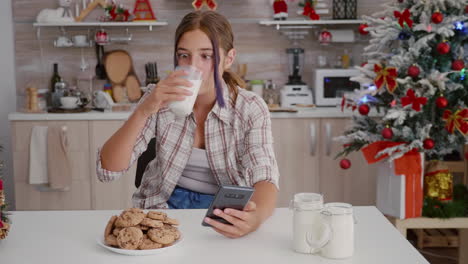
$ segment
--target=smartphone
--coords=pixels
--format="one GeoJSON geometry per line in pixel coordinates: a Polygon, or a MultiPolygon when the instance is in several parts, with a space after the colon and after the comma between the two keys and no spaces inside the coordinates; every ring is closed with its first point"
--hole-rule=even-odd
{"type": "MultiPolygon", "coordinates": [[[[224,210],[226,208],[230,208],[238,210],[243,210],[251,198],[255,189],[251,187],[234,186],[224,185],[219,187],[214,199],[213,200],[210,205],[205,216],[225,224],[231,224],[224,219],[213,214],[213,211],[216,209],[224,210]]],[[[203,226],[211,226],[203,220],[202,223],[203,226]]]]}

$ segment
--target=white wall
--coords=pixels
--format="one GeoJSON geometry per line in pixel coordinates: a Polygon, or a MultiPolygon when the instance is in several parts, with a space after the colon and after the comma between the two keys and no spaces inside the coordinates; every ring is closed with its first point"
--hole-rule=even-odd
{"type": "Polygon", "coordinates": [[[15,71],[14,48],[14,38],[11,0],[0,0],[0,30],[1,34],[0,41],[0,122],[0,143],[4,148],[0,156],[0,160],[3,160],[4,164],[3,170],[4,190],[6,194],[7,203],[10,204],[9,210],[14,210],[13,165],[11,147],[11,138],[10,127],[8,119],[8,113],[16,111],[16,94],[15,71]]]}

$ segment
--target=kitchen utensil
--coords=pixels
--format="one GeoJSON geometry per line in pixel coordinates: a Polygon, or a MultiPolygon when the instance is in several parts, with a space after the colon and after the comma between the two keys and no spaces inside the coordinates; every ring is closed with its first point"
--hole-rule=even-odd
{"type": "Polygon", "coordinates": [[[105,79],[106,77],[104,65],[102,64],[101,57],[102,53],[101,55],[101,47],[96,42],[95,46],[97,59],[97,64],[95,68],[95,73],[97,78],[101,80],[105,79]]]}
{"type": "Polygon", "coordinates": [[[132,61],[130,55],[126,51],[122,50],[115,50],[117,51],[112,51],[107,54],[104,59],[105,70],[110,81],[114,83],[119,84],[123,83],[129,74],[132,70],[132,61]]]}
{"type": "Polygon", "coordinates": [[[141,94],[140,83],[138,79],[137,79],[135,75],[129,75],[126,80],[125,82],[125,86],[127,89],[127,95],[130,102],[134,102],[138,101],[141,97],[142,93],[141,94]]]}

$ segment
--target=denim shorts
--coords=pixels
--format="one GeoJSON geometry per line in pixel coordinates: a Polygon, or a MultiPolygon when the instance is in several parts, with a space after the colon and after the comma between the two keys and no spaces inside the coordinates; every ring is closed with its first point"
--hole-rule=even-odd
{"type": "Polygon", "coordinates": [[[201,193],[193,191],[177,186],[176,187],[167,202],[170,209],[207,209],[210,205],[213,199],[214,199],[214,195],[206,194],[201,193]]]}

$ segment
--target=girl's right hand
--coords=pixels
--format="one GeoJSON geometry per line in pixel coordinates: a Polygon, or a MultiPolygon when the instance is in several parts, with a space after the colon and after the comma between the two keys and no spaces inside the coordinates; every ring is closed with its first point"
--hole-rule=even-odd
{"type": "Polygon", "coordinates": [[[157,112],[164,107],[169,103],[173,101],[182,101],[188,96],[192,95],[192,91],[182,88],[177,86],[191,87],[192,83],[186,79],[180,77],[187,75],[184,71],[175,71],[170,74],[167,78],[157,83],[156,88],[154,84],[150,84],[148,88],[152,88],[151,92],[143,102],[139,105],[137,110],[144,114],[144,116],[148,117],[157,112]]]}

